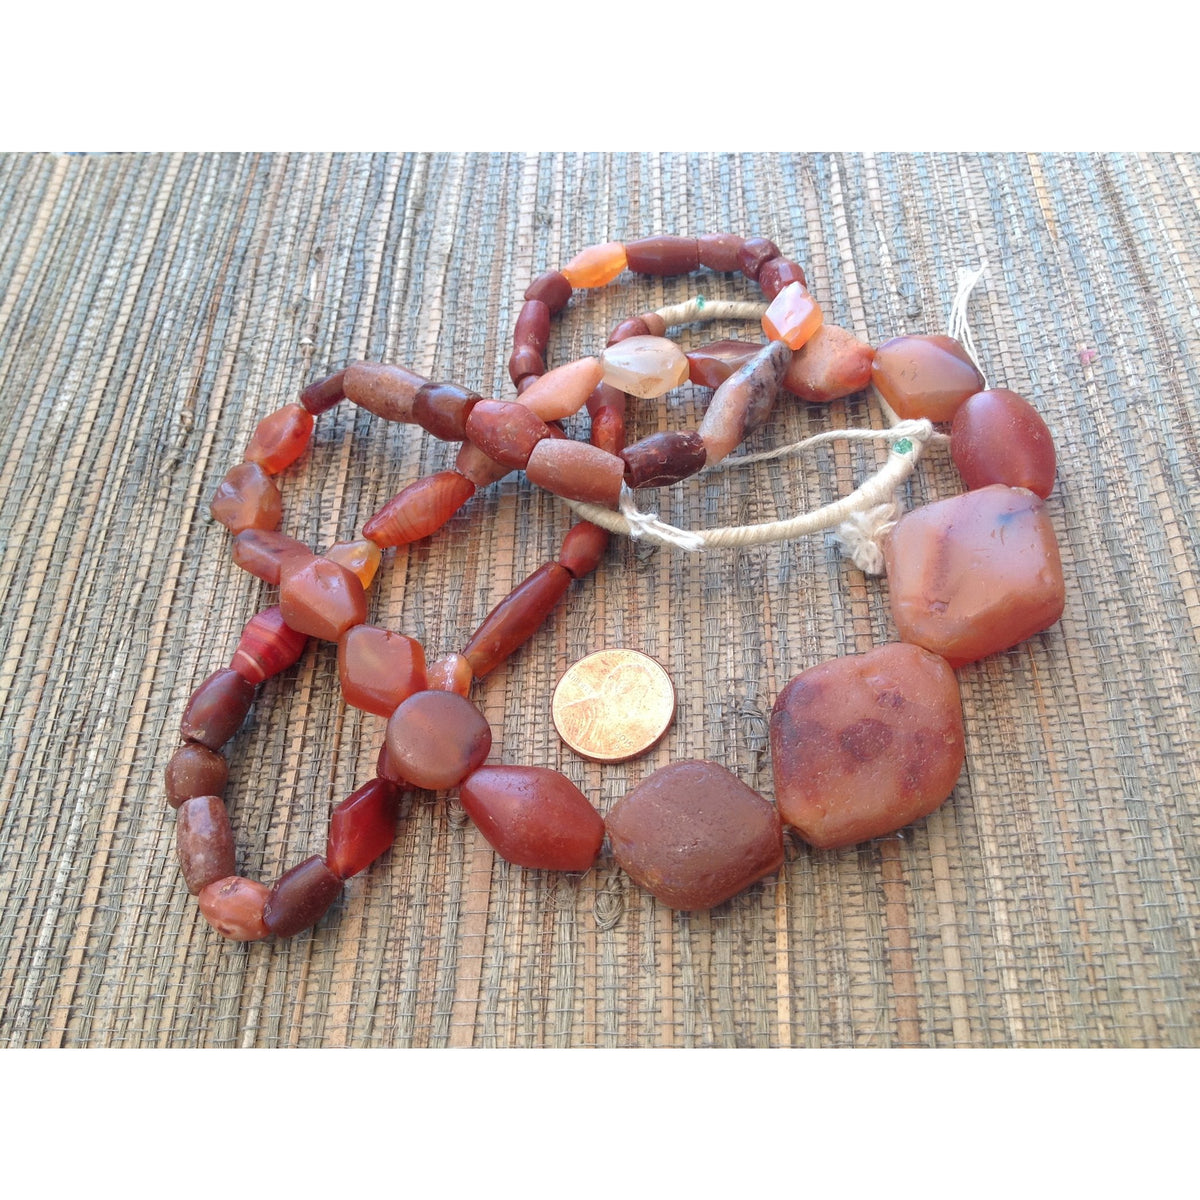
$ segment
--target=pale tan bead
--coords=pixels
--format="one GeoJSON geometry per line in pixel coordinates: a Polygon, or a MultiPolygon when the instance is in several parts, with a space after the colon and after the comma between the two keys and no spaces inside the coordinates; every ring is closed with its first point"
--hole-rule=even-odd
{"type": "Polygon", "coordinates": [[[643,399],[656,398],[670,391],[687,380],[689,372],[688,358],[678,345],[666,338],[644,335],[627,338],[606,348],[600,357],[604,382],[627,393],[643,399]]]}
{"type": "Polygon", "coordinates": [[[622,458],[586,443],[547,438],[535,445],[526,468],[526,474],[530,481],[564,498],[616,508],[624,476],[625,464],[622,458]]]}
{"type": "Polygon", "coordinates": [[[577,412],[583,407],[594,388],[601,382],[602,372],[600,360],[594,357],[585,357],[557,368],[547,373],[520,395],[518,402],[528,408],[544,421],[560,420],[577,412]]]}
{"type": "Polygon", "coordinates": [[[718,462],[729,454],[749,432],[763,424],[769,415],[783,378],[792,359],[792,351],[783,341],[776,341],[768,344],[756,355],[731,375],[715,392],[698,431],[704,442],[708,465],[718,462]]]}

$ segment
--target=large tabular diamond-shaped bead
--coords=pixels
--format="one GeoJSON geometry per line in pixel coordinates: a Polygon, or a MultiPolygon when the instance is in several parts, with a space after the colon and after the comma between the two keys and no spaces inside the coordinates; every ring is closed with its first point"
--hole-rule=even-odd
{"type": "Polygon", "coordinates": [[[421,645],[412,638],[373,626],[361,624],[346,631],[339,642],[338,653],[339,676],[346,703],[377,715],[389,717],[406,698],[426,688],[425,657],[421,645]]]}
{"type": "Polygon", "coordinates": [[[367,607],[365,594],[360,580],[353,572],[330,560],[315,556],[307,560],[292,558],[286,559],[281,568],[280,607],[284,621],[293,630],[329,641],[337,641],[346,630],[365,621],[367,607]]]}

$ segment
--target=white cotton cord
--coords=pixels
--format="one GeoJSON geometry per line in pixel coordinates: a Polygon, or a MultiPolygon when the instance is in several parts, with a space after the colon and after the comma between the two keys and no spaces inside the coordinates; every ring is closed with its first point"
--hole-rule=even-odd
{"type": "Polygon", "coordinates": [[[762,303],[747,301],[708,300],[703,296],[696,296],[684,302],[657,310],[655,314],[663,320],[668,329],[684,325],[719,320],[760,320],[768,306],[762,303]]]}
{"type": "Polygon", "coordinates": [[[988,263],[984,260],[977,269],[959,268],[957,275],[957,289],[948,320],[948,335],[962,344],[982,377],[986,388],[986,376],[979,361],[979,357],[975,347],[967,315],[971,295],[976,286],[984,279],[988,268],[988,263]]]}
{"type": "Polygon", "coordinates": [[[883,540],[900,517],[900,505],[894,500],[886,503],[852,515],[840,524],[834,534],[834,540],[845,557],[867,575],[881,575],[886,572],[883,550],[883,540]]]}

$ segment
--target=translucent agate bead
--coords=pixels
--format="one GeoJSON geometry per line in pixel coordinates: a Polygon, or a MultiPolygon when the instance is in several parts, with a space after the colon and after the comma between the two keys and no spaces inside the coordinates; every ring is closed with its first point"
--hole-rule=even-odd
{"type": "Polygon", "coordinates": [[[425,656],[420,643],[409,637],[373,626],[359,624],[346,631],[338,642],[338,671],[344,698],[347,704],[388,718],[406,698],[426,688],[425,656]]]}
{"type": "Polygon", "coordinates": [[[313,856],[282,875],[271,890],[264,906],[263,921],[271,933],[282,938],[288,938],[316,924],[327,911],[342,890],[342,880],[330,870],[322,856],[313,856]]]}
{"type": "Polygon", "coordinates": [[[213,517],[235,534],[251,529],[275,530],[282,518],[282,497],[275,483],[258,463],[243,462],[230,470],[219,484],[211,502],[210,509],[213,517]]]}
{"type": "Polygon", "coordinates": [[[607,347],[600,356],[604,382],[626,393],[645,399],[655,398],[665,394],[687,380],[689,368],[687,356],[677,344],[665,338],[642,335],[627,338],[607,347]]]}
{"type": "Polygon", "coordinates": [[[555,562],[545,564],[520,584],[487,615],[464,648],[463,655],[469,662],[475,678],[483,678],[500,664],[540,628],[569,586],[573,575],[563,566],[555,562]]]}
{"type": "Polygon", "coordinates": [[[615,279],[627,267],[627,258],[624,245],[619,242],[610,242],[585,248],[563,267],[561,273],[572,288],[594,288],[603,286],[615,279]]]}
{"type": "Polygon", "coordinates": [[[201,913],[212,927],[224,937],[239,941],[255,941],[269,936],[270,932],[263,919],[264,908],[270,892],[266,886],[256,881],[242,877],[231,875],[211,883],[199,893],[198,900],[201,913]]]}
{"type": "Polygon", "coordinates": [[[307,635],[293,629],[286,624],[279,606],[272,606],[255,615],[244,628],[230,665],[235,670],[252,684],[257,685],[295,664],[303,653],[308,641],[307,635]]]}
{"type": "Polygon", "coordinates": [[[964,400],[984,388],[984,379],[960,342],[945,335],[908,335],[891,339],[876,349],[872,367],[872,382],[882,397],[898,416],[905,419],[926,418],[934,422],[950,421],[964,400]]]}
{"type": "Polygon", "coordinates": [[[335,808],[331,816],[325,860],[329,870],[343,880],[361,872],[390,848],[394,841],[399,807],[399,792],[390,780],[376,778],[354,792],[335,808]]]}
{"type": "Polygon", "coordinates": [[[358,577],[364,589],[370,588],[382,561],[382,553],[379,547],[369,539],[361,538],[336,543],[325,552],[324,557],[341,565],[358,577]]]}
{"type": "Polygon", "coordinates": [[[258,463],[268,474],[276,474],[292,464],[301,456],[309,444],[314,426],[314,417],[301,403],[292,403],[282,407],[266,417],[259,423],[247,446],[244,457],[246,461],[258,463]]]}
{"type": "Polygon", "coordinates": [[[360,581],[354,573],[330,560],[314,556],[306,562],[295,558],[286,560],[282,568],[280,588],[280,608],[284,620],[293,630],[329,641],[338,641],[346,630],[363,622],[366,616],[366,597],[360,581]]]}
{"type": "MultiPolygon", "coordinates": [[[[444,471],[417,480],[404,489],[368,520],[363,527],[363,535],[380,547],[388,547],[411,543],[430,535],[443,527],[476,491],[475,483],[457,471],[444,471]]],[[[460,456],[469,446],[465,443],[460,456]]]]}
{"type": "Polygon", "coordinates": [[[792,350],[799,350],[823,324],[823,313],[803,283],[795,282],[787,285],[774,298],[762,318],[762,326],[769,339],[785,342],[792,350]]]}

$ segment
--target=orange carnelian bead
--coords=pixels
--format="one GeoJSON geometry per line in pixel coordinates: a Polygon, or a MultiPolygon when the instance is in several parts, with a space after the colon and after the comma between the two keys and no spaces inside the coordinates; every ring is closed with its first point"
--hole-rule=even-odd
{"type": "Polygon", "coordinates": [[[559,563],[546,563],[520,584],[489,613],[464,648],[463,653],[470,664],[475,678],[482,678],[502,662],[535,633],[566,591],[572,579],[571,573],[559,563]]]}
{"type": "Polygon", "coordinates": [[[230,666],[252,684],[256,685],[293,665],[299,659],[307,644],[307,635],[296,631],[285,623],[279,606],[272,606],[255,615],[245,626],[231,662],[230,666]]]}
{"type": "Polygon", "coordinates": [[[589,356],[561,366],[540,377],[520,395],[519,402],[547,422],[559,420],[572,415],[582,408],[601,379],[602,367],[599,358],[589,356]]]}
{"type": "Polygon", "coordinates": [[[823,314],[805,286],[797,281],[785,286],[774,299],[762,317],[762,327],[771,340],[783,341],[795,351],[803,346],[823,324],[823,314]]]}
{"type": "Polygon", "coordinates": [[[457,471],[444,471],[415,481],[391,500],[367,521],[363,528],[363,535],[380,547],[398,546],[419,540],[441,529],[476,491],[475,484],[457,471]]]}
{"type": "Polygon", "coordinates": [[[438,691],[424,691],[410,697],[399,706],[388,722],[386,740],[388,768],[413,785],[432,790],[441,790],[456,786],[483,763],[490,751],[492,738],[490,727],[480,711],[466,699],[454,693],[438,691]]]}
{"type": "Polygon", "coordinates": [[[275,531],[251,528],[242,531],[233,539],[232,556],[234,563],[248,572],[273,585],[278,585],[282,563],[286,557],[298,555],[306,558],[311,556],[311,551],[304,543],[275,531]]]}
{"type": "Polygon", "coordinates": [[[376,544],[368,539],[363,538],[334,544],[323,556],[338,563],[357,575],[364,589],[369,588],[374,579],[382,560],[382,552],[376,544]]]}
{"type": "Polygon", "coordinates": [[[561,273],[573,288],[593,288],[603,286],[615,279],[628,266],[625,246],[619,242],[610,242],[586,248],[578,254],[563,268],[561,273]]]}
{"type": "Polygon", "coordinates": [[[367,607],[365,593],[357,576],[339,564],[316,556],[306,561],[295,558],[286,560],[281,571],[280,608],[285,622],[296,631],[330,641],[338,641],[346,630],[365,621],[367,607]]]}
{"type": "Polygon", "coordinates": [[[961,403],[984,387],[984,379],[961,343],[946,335],[907,335],[891,339],[876,349],[872,367],[871,380],[878,392],[897,415],[905,419],[926,418],[932,421],[951,421],[961,403]]]}
{"type": "Polygon", "coordinates": [[[452,692],[466,698],[469,694],[474,676],[469,662],[462,654],[450,653],[428,665],[426,675],[428,690],[452,692]]]}
{"type": "Polygon", "coordinates": [[[373,626],[362,624],[345,631],[338,644],[338,671],[345,702],[350,705],[381,716],[389,716],[405,698],[426,688],[425,657],[421,645],[412,638],[373,626]]]}
{"type": "Polygon", "coordinates": [[[237,941],[255,941],[269,936],[270,932],[263,919],[264,907],[270,894],[269,889],[259,882],[242,877],[231,875],[211,883],[200,892],[198,898],[201,913],[213,928],[223,936],[237,941]]]}
{"type": "Polygon", "coordinates": [[[344,880],[362,871],[389,849],[394,842],[399,805],[399,793],[393,782],[380,778],[375,778],[352,794],[335,808],[331,816],[325,860],[330,870],[344,880]]]}
{"type": "Polygon", "coordinates": [[[236,535],[250,528],[275,530],[282,516],[282,497],[276,485],[257,463],[243,462],[230,470],[217,488],[210,505],[212,516],[236,535]]]}
{"type": "Polygon", "coordinates": [[[244,457],[245,461],[256,462],[269,474],[277,473],[296,461],[308,446],[314,426],[314,416],[300,403],[291,403],[280,408],[259,423],[247,446],[244,457]]]}

